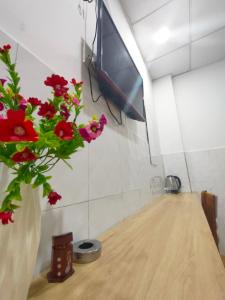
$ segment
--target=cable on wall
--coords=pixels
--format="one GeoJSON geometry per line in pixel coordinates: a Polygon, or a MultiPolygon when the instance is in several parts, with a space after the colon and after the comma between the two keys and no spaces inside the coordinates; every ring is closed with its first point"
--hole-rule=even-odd
{"type": "Polygon", "coordinates": [[[120,119],[118,121],[118,119],[114,114],[111,109],[108,101],[106,98],[104,98],[109,111],[111,115],[114,119],[118,125],[123,125],[122,116],[121,110],[119,110],[120,115],[120,119]]]}
{"type": "Polygon", "coordinates": [[[175,98],[175,103],[177,114],[178,123],[180,131],[181,139],[181,141],[183,149],[184,157],[187,173],[188,180],[190,188],[190,191],[193,192],[192,187],[190,175],[187,159],[187,156],[185,151],[184,142],[182,131],[181,123],[179,115],[178,107],[176,99],[175,98]]]}
{"type": "MultiPolygon", "coordinates": [[[[147,120],[146,109],[145,111],[145,115],[146,119],[145,123],[146,129],[147,142],[148,146],[149,157],[150,165],[155,167],[159,166],[157,164],[153,163],[151,151],[151,147],[149,135],[148,130],[148,124],[147,120]]],[[[145,105],[144,104],[144,109],[145,109],[145,105]]]]}

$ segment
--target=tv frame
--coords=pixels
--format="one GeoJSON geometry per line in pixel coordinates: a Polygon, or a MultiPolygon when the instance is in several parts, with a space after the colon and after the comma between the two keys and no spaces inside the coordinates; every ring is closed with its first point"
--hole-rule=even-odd
{"type": "Polygon", "coordinates": [[[104,9],[109,18],[113,25],[115,30],[117,33],[133,64],[139,75],[140,74],[121,36],[107,8],[103,0],[98,0],[98,16],[97,23],[98,21],[97,28],[97,52],[96,67],[97,79],[99,86],[99,88],[103,95],[113,103],[121,110],[130,118],[139,121],[146,122],[145,109],[144,101],[143,84],[143,80],[141,76],[142,81],[143,109],[143,115],[138,112],[134,106],[129,102],[128,98],[119,87],[116,83],[115,84],[102,68],[101,55],[102,45],[101,20],[101,13],[102,9],[104,9]]]}

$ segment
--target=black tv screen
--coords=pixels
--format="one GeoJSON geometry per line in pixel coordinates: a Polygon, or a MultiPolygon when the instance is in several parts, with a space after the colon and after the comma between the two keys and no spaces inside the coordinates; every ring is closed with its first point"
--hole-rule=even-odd
{"type": "Polygon", "coordinates": [[[145,121],[145,113],[143,97],[143,81],[121,37],[105,5],[103,1],[99,0],[98,3],[98,20],[97,43],[97,59],[96,63],[98,83],[102,94],[124,111],[127,116],[138,121],[145,121]]]}

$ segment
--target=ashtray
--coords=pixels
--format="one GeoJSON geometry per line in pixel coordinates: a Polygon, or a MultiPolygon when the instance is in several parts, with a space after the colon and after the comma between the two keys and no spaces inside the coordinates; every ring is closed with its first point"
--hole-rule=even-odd
{"type": "Polygon", "coordinates": [[[92,262],[96,260],[100,257],[101,253],[102,246],[100,241],[96,240],[85,239],[77,242],[73,244],[74,262],[83,264],[92,262]]]}

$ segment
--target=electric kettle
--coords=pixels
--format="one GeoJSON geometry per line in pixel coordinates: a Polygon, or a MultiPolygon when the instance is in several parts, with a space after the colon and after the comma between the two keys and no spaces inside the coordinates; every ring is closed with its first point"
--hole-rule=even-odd
{"type": "Polygon", "coordinates": [[[180,191],[181,185],[181,181],[179,177],[172,175],[170,175],[166,177],[165,182],[165,192],[170,193],[178,193],[180,191]]]}

